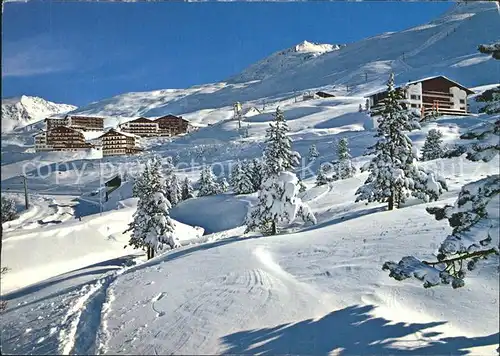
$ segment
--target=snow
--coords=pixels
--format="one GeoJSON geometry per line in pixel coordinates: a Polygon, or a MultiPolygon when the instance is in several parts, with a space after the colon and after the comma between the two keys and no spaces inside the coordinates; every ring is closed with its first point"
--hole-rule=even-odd
{"type": "Polygon", "coordinates": [[[42,99],[42,98],[23,95],[21,97],[2,99],[2,133],[10,132],[15,129],[19,129],[38,122],[55,114],[63,114],[77,109],[76,106],[64,104],[58,104],[42,99]]]}
{"type": "MultiPolygon", "coordinates": [[[[448,189],[432,204],[409,199],[400,210],[386,211],[384,204],[355,204],[355,191],[368,178],[365,172],[315,188],[315,173],[321,163],[335,160],[335,142],[347,137],[353,164],[358,169],[370,159],[362,154],[375,142],[372,118],[357,111],[365,93],[382,87],[392,69],[399,75],[398,82],[442,74],[472,87],[478,93],[495,85],[490,82],[500,63],[488,60],[465,66],[452,66],[475,57],[477,43],[490,43],[499,31],[498,10],[494,4],[459,3],[441,18],[411,31],[395,32],[374,37],[319,55],[285,71],[246,83],[217,82],[185,89],[170,89],[119,95],[76,110],[80,113],[106,117],[107,127],[137,116],[155,117],[165,113],[181,114],[200,128],[195,132],[174,139],[154,138],[144,140],[146,151],[136,156],[100,158],[82,153],[34,153],[31,127],[2,135],[2,193],[14,197],[20,213],[19,219],[3,224],[2,265],[11,268],[2,278],[2,299],[8,302],[1,324],[3,354],[219,354],[223,353],[242,354],[497,354],[499,314],[498,256],[483,262],[483,266],[469,273],[462,289],[441,288],[425,289],[418,282],[394,280],[381,270],[383,263],[411,254],[422,260],[432,260],[436,250],[451,230],[446,221],[436,221],[424,208],[454,203],[462,186],[498,172],[498,160],[473,163],[463,157],[419,162],[423,166],[446,178],[448,189]],[[235,161],[260,157],[265,133],[277,105],[285,113],[293,149],[306,158],[313,143],[321,156],[296,169],[307,189],[296,196],[310,207],[318,222],[312,225],[297,221],[283,228],[277,236],[244,233],[247,213],[256,202],[258,193],[238,195],[231,192],[184,200],[170,210],[182,246],[145,262],[143,252],[126,247],[130,235],[123,234],[137,206],[130,180],[111,193],[101,215],[95,191],[100,187],[101,173],[109,179],[125,168],[132,171],[152,153],[164,157],[178,155],[180,162],[191,162],[174,171],[180,179],[198,180],[203,164],[215,163],[227,173],[235,161]],[[246,116],[242,125],[250,124],[248,137],[242,137],[232,116],[232,105],[236,100],[261,112],[246,116]],[[295,102],[293,89],[316,91],[321,89],[338,95],[334,98],[295,102]],[[27,168],[31,208],[23,212],[22,166],[27,168]]],[[[499,116],[482,114],[468,117],[443,116],[408,134],[419,152],[430,129],[441,130],[444,144],[463,143],[458,136],[485,121],[496,121],[499,116]]],[[[427,183],[436,187],[436,180],[427,183]]]]}

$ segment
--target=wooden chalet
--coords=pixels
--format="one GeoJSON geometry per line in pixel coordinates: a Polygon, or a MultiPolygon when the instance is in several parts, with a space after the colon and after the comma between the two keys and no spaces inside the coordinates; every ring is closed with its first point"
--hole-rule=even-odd
{"type": "Polygon", "coordinates": [[[189,130],[189,121],[184,119],[180,116],[177,116],[170,114],[157,118],[153,121],[158,124],[159,130],[160,135],[172,136],[188,132],[189,130]]]}
{"type": "MultiPolygon", "coordinates": [[[[395,90],[402,90],[404,97],[402,103],[408,108],[412,108],[418,110],[423,118],[435,112],[439,114],[465,116],[469,115],[468,110],[467,101],[468,95],[475,93],[468,88],[444,76],[434,76],[406,83],[406,84],[397,86],[395,90]]],[[[383,90],[367,96],[371,108],[374,109],[383,105],[384,100],[387,96],[387,90],[383,90]]]]}
{"type": "Polygon", "coordinates": [[[35,135],[35,151],[74,151],[87,150],[95,146],[86,142],[83,134],[81,131],[64,126],[57,126],[49,130],[43,131],[35,135]]]}
{"type": "Polygon", "coordinates": [[[152,120],[148,119],[144,117],[140,117],[138,118],[119,125],[120,131],[130,133],[138,136],[145,137],[158,136],[159,132],[159,128],[158,123],[152,120]]]}
{"type": "Polygon", "coordinates": [[[116,129],[111,129],[99,137],[98,139],[102,148],[103,156],[122,155],[134,154],[142,150],[138,145],[140,137],[136,135],[125,132],[114,130],[116,129]]]}

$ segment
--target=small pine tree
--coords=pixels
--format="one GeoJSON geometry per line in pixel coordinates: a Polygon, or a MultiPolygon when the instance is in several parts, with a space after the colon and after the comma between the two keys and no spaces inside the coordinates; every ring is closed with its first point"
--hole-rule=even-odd
{"type": "Polygon", "coordinates": [[[254,158],[249,166],[249,169],[251,169],[251,178],[253,186],[253,190],[254,192],[259,190],[263,179],[263,171],[264,171],[262,162],[258,158],[254,158]]]}
{"type": "Polygon", "coordinates": [[[2,223],[16,219],[18,216],[15,202],[12,199],[2,195],[1,198],[1,221],[2,223]]]}
{"type": "Polygon", "coordinates": [[[421,156],[422,161],[427,161],[437,159],[442,157],[442,138],[443,134],[439,130],[435,129],[428,130],[429,131],[424,144],[422,148],[422,158],[421,156]]]}
{"type": "Polygon", "coordinates": [[[164,177],[162,175],[159,160],[154,158],[146,163],[146,167],[141,176],[139,181],[139,185],[136,189],[139,194],[139,200],[137,209],[133,216],[133,221],[129,224],[129,228],[124,233],[132,230],[132,234],[128,244],[136,248],[146,248],[148,259],[152,258],[165,244],[173,248],[180,246],[177,239],[174,234],[174,226],[172,221],[169,216],[171,205],[165,195],[166,190],[164,177]],[[148,189],[140,191],[137,188],[145,188],[141,184],[147,183],[148,189]]]}
{"type": "Polygon", "coordinates": [[[327,176],[326,173],[326,166],[322,164],[318,169],[316,179],[316,186],[319,186],[327,184],[331,181],[330,180],[327,176]]]}
{"type": "Polygon", "coordinates": [[[365,111],[369,111],[370,109],[370,103],[369,99],[366,99],[365,106],[365,111]]]}
{"type": "Polygon", "coordinates": [[[297,216],[301,216],[304,221],[316,222],[315,218],[308,206],[301,201],[297,196],[298,192],[298,179],[294,173],[290,172],[298,163],[300,156],[297,152],[292,151],[291,146],[291,139],[287,136],[288,128],[283,114],[277,107],[274,123],[271,123],[269,128],[266,133],[267,138],[263,165],[265,168],[264,178],[260,187],[257,205],[250,210],[247,219],[247,232],[258,229],[264,233],[277,234],[278,230],[278,223],[283,222],[291,223],[297,216]]]}
{"type": "Polygon", "coordinates": [[[174,174],[172,174],[169,181],[168,182],[169,186],[167,188],[167,197],[171,204],[173,206],[177,205],[182,199],[182,189],[177,176],[174,174]]]}
{"type": "Polygon", "coordinates": [[[278,231],[278,223],[292,223],[297,217],[301,217],[303,221],[307,222],[316,223],[314,215],[307,204],[303,203],[297,196],[299,188],[298,185],[298,179],[294,173],[284,171],[276,175],[271,176],[264,181],[258,197],[258,203],[250,212],[246,220],[247,226],[246,232],[255,230],[259,230],[265,234],[277,235],[278,231]]]}
{"type": "Polygon", "coordinates": [[[221,194],[226,192],[228,191],[230,186],[225,176],[222,175],[218,178],[217,183],[218,187],[217,192],[217,194],[221,194]]]}
{"type": "Polygon", "coordinates": [[[218,194],[220,188],[216,181],[215,177],[210,166],[206,166],[201,170],[200,180],[198,181],[199,187],[199,191],[198,196],[205,196],[218,194]]]}
{"type": "Polygon", "coordinates": [[[193,192],[193,188],[192,188],[190,180],[186,177],[185,178],[183,181],[181,189],[181,198],[182,200],[186,200],[194,197],[193,192]]]}
{"type": "MultiPolygon", "coordinates": [[[[453,229],[451,234],[447,236],[439,248],[436,262],[423,261],[413,256],[403,257],[398,263],[390,261],[384,263],[383,269],[390,272],[389,276],[399,281],[412,277],[422,281],[425,288],[441,285],[447,285],[451,284],[454,289],[465,285],[466,270],[473,271],[481,260],[488,258],[492,255],[498,255],[500,229],[498,215],[498,196],[500,192],[500,175],[496,174],[463,186],[459,195],[453,206],[447,205],[441,208],[437,207],[427,207],[427,212],[435,216],[437,220],[447,219],[453,229]]],[[[478,129],[462,135],[461,139],[475,139],[475,143],[460,147],[449,152],[449,156],[456,156],[466,153],[468,160],[490,162],[500,153],[500,119],[493,124],[487,123],[478,129]]]]}
{"type": "Polygon", "coordinates": [[[319,157],[319,153],[317,149],[315,144],[312,144],[309,149],[308,160],[309,162],[313,162],[319,157]]]}
{"type": "Polygon", "coordinates": [[[251,165],[247,164],[247,162],[238,162],[234,167],[231,174],[231,184],[233,191],[237,194],[247,194],[255,192],[254,185],[252,181],[252,169],[251,165]]]}
{"type": "Polygon", "coordinates": [[[267,144],[264,154],[265,156],[265,162],[266,176],[275,175],[283,171],[292,169],[299,164],[300,156],[297,152],[291,150],[291,140],[287,134],[289,130],[283,113],[278,107],[274,115],[274,121],[269,124],[270,127],[266,130],[267,144]]]}
{"type": "Polygon", "coordinates": [[[338,141],[337,152],[337,161],[333,162],[334,180],[344,179],[352,177],[356,173],[356,169],[352,164],[350,152],[348,146],[348,139],[344,137],[338,141]]]}
{"type": "Polygon", "coordinates": [[[417,118],[401,106],[400,102],[403,98],[401,90],[395,90],[393,73],[387,83],[388,89],[381,115],[378,119],[379,123],[377,133],[378,141],[367,154],[375,154],[374,158],[363,167],[362,171],[369,170],[370,174],[364,184],[356,192],[356,202],[364,200],[371,202],[387,202],[389,211],[405,202],[408,196],[412,195],[427,202],[435,199],[447,188],[443,178],[435,176],[433,172],[424,170],[415,165],[416,158],[411,139],[403,132],[420,128],[417,118]]]}
{"type": "Polygon", "coordinates": [[[362,104],[359,104],[358,112],[363,112],[363,108],[362,104]]]}

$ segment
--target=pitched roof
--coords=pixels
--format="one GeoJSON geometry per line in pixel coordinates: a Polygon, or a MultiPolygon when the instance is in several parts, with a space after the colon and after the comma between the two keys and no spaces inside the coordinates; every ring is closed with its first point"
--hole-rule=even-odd
{"type": "Polygon", "coordinates": [[[187,122],[189,121],[185,119],[180,116],[177,116],[172,114],[168,114],[168,115],[163,116],[153,119],[154,122],[155,120],[155,122],[161,119],[172,118],[183,120],[183,121],[187,122]]]}
{"type": "Polygon", "coordinates": [[[110,129],[105,133],[98,137],[96,138],[101,138],[110,134],[119,134],[119,135],[127,137],[140,138],[139,136],[129,133],[121,131],[114,129],[110,129]]]}
{"type": "MultiPolygon", "coordinates": [[[[154,123],[154,121],[146,118],[144,117],[140,117],[136,119],[135,119],[125,122],[126,123],[154,123]]],[[[122,124],[124,124],[123,122],[122,124]]]]}
{"type": "MultiPolygon", "coordinates": [[[[445,76],[441,75],[436,75],[438,76],[432,76],[419,79],[414,81],[410,81],[406,83],[395,86],[397,89],[401,88],[405,86],[419,83],[434,79],[441,78],[446,80],[454,84],[458,87],[465,91],[469,94],[473,94],[474,92],[468,88],[455,81],[450,79],[445,76]]],[[[382,89],[365,95],[365,97],[369,97],[377,94],[382,93],[387,91],[387,89],[382,89]]]]}

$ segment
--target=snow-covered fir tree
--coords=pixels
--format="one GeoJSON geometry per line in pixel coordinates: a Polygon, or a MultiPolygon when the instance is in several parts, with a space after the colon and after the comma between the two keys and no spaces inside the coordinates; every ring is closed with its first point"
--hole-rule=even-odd
{"type": "Polygon", "coordinates": [[[358,112],[363,112],[363,108],[362,104],[359,104],[358,112]]]}
{"type": "MultiPolygon", "coordinates": [[[[500,175],[496,174],[463,186],[455,204],[442,207],[430,207],[426,209],[428,213],[434,215],[437,220],[447,219],[452,230],[439,247],[436,261],[424,261],[412,256],[403,257],[398,263],[390,261],[384,263],[383,269],[390,271],[390,277],[400,281],[412,277],[424,282],[424,287],[428,287],[449,284],[455,289],[464,286],[466,273],[473,270],[480,264],[481,260],[488,259],[495,255],[499,255],[500,243],[499,239],[500,233],[499,225],[500,219],[500,175]]],[[[475,130],[463,135],[461,139],[475,139],[474,143],[459,148],[450,153],[450,157],[466,153],[469,160],[489,162],[497,157],[500,151],[500,119],[494,123],[488,123],[475,130]]]]}
{"type": "Polygon", "coordinates": [[[142,173],[135,179],[133,189],[133,196],[141,198],[147,196],[149,196],[160,189],[165,189],[165,178],[161,170],[162,167],[161,158],[157,156],[153,156],[153,157],[147,160],[145,164],[142,173]]]}
{"type": "Polygon", "coordinates": [[[167,191],[168,196],[167,197],[171,203],[172,207],[178,204],[182,199],[182,190],[181,185],[177,176],[178,175],[172,174],[167,184],[168,184],[167,191]]]}
{"type": "Polygon", "coordinates": [[[356,168],[352,165],[351,157],[348,145],[348,139],[344,137],[338,141],[337,150],[337,160],[333,162],[332,168],[334,173],[333,178],[335,180],[344,179],[352,177],[356,172],[356,168]]]}
{"type": "Polygon", "coordinates": [[[231,182],[232,190],[237,194],[247,194],[255,192],[254,185],[252,181],[252,169],[251,165],[247,164],[245,161],[243,162],[238,161],[232,170],[231,177],[231,182]]]}
{"type": "Polygon", "coordinates": [[[327,184],[332,180],[326,176],[326,165],[324,164],[322,164],[318,169],[316,177],[316,186],[319,186],[327,184]]]}
{"type": "Polygon", "coordinates": [[[428,133],[426,139],[422,148],[422,158],[421,156],[422,161],[427,161],[437,159],[442,157],[443,152],[442,145],[443,141],[442,140],[443,134],[439,130],[435,129],[431,129],[428,133]]]}
{"type": "Polygon", "coordinates": [[[217,180],[217,186],[218,186],[217,190],[217,194],[221,194],[226,192],[229,190],[230,186],[225,176],[223,175],[221,175],[217,180]]]}
{"type": "Polygon", "coordinates": [[[387,83],[387,96],[380,111],[381,116],[378,117],[377,142],[367,153],[376,155],[362,169],[362,171],[370,171],[369,175],[363,186],[356,191],[356,201],[379,202],[387,202],[389,211],[399,206],[411,195],[426,202],[435,200],[447,187],[444,179],[430,171],[416,166],[416,154],[412,146],[412,142],[405,132],[420,128],[417,118],[399,104],[403,97],[401,91],[395,89],[393,73],[387,83]]]}
{"type": "Polygon", "coordinates": [[[246,222],[247,226],[246,231],[260,230],[264,234],[276,235],[278,232],[278,226],[280,223],[289,224],[299,217],[305,222],[316,223],[316,219],[314,215],[307,204],[303,203],[301,199],[297,197],[299,190],[299,186],[298,179],[294,173],[286,171],[281,172],[270,176],[264,180],[258,197],[258,204],[251,210],[246,222]]]}
{"type": "Polygon", "coordinates": [[[181,190],[181,198],[182,200],[186,200],[194,197],[193,193],[193,189],[190,181],[187,176],[185,178],[182,183],[181,190]]]}
{"type": "Polygon", "coordinates": [[[1,221],[2,223],[16,219],[18,215],[17,212],[15,201],[12,199],[3,195],[0,197],[1,201],[1,221]]]}
{"type": "Polygon", "coordinates": [[[300,155],[291,149],[291,140],[287,134],[289,130],[283,113],[278,107],[273,115],[274,119],[269,125],[270,127],[266,130],[267,144],[264,152],[265,160],[265,175],[268,176],[279,173],[285,170],[290,170],[299,165],[300,155]]]}
{"type": "Polygon", "coordinates": [[[220,188],[218,184],[210,166],[206,166],[202,169],[198,183],[199,187],[199,191],[198,196],[203,196],[214,195],[219,193],[220,188]]]}
{"type": "Polygon", "coordinates": [[[263,175],[264,169],[263,164],[261,160],[257,158],[254,158],[249,166],[249,170],[251,170],[251,176],[253,187],[253,191],[255,192],[259,190],[263,179],[263,175]]]}
{"type": "Polygon", "coordinates": [[[143,173],[136,182],[140,182],[136,189],[139,198],[137,209],[133,216],[133,220],[125,232],[132,231],[131,237],[128,244],[136,248],[146,248],[148,259],[153,257],[164,245],[169,245],[171,249],[179,246],[178,238],[175,237],[173,223],[169,216],[171,205],[165,195],[166,191],[165,181],[161,171],[161,165],[158,159],[154,158],[147,162],[143,173]]]}
{"type": "Polygon", "coordinates": [[[314,162],[319,156],[319,153],[317,149],[315,144],[312,144],[309,149],[308,157],[308,161],[310,162],[314,162]]]}
{"type": "Polygon", "coordinates": [[[258,202],[250,211],[246,219],[247,227],[246,231],[259,230],[265,234],[278,234],[278,223],[291,223],[298,215],[305,221],[316,223],[315,218],[309,207],[298,198],[299,186],[298,179],[294,173],[290,172],[298,163],[300,156],[291,149],[291,139],[287,136],[288,128],[283,114],[278,108],[274,116],[275,120],[270,126],[266,133],[266,147],[264,151],[264,177],[259,191],[258,202]]]}

